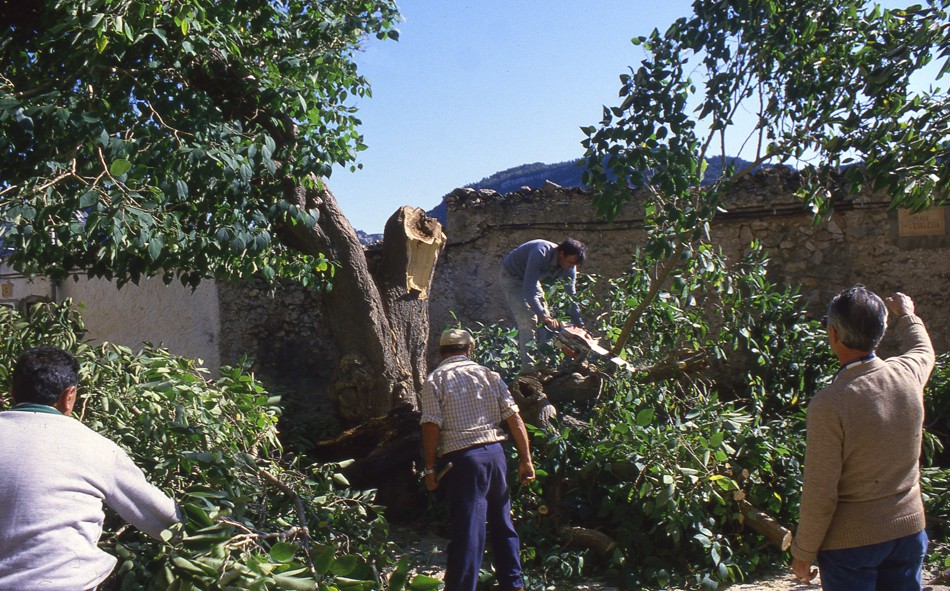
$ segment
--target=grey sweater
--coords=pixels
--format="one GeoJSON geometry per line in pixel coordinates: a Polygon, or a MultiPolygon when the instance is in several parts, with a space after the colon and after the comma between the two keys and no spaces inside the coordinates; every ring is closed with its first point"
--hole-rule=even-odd
{"type": "Polygon", "coordinates": [[[45,590],[80,591],[94,588],[106,578],[115,566],[116,558],[97,548],[104,518],[103,503],[111,507],[124,519],[153,537],[179,520],[175,502],[149,483],[125,452],[114,443],[89,429],[77,420],[64,416],[50,406],[50,413],[13,410],[0,413],[0,591],[45,590]]]}
{"type": "MultiPolygon", "coordinates": [[[[557,244],[545,240],[537,239],[525,243],[509,252],[503,260],[503,269],[523,282],[522,296],[534,313],[540,317],[545,315],[545,301],[540,282],[545,279],[566,280],[565,292],[573,298],[576,290],[576,268],[564,269],[559,266],[557,260],[557,244]]],[[[583,325],[578,303],[571,301],[570,315],[574,323],[579,326],[583,325]]]]}
{"type": "Polygon", "coordinates": [[[808,405],[805,466],[800,521],[792,548],[793,557],[814,562],[819,551],[867,546],[918,533],[926,526],[919,482],[919,462],[924,414],[923,389],[935,363],[933,347],[922,321],[917,316],[907,315],[897,320],[902,355],[884,360],[876,357],[866,362],[846,366],[829,386],[819,392],[808,405]]]}

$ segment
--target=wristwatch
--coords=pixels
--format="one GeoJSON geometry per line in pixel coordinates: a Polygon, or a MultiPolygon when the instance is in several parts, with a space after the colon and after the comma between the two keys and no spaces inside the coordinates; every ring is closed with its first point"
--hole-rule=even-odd
{"type": "Polygon", "coordinates": [[[424,471],[424,475],[429,475],[434,474],[436,473],[435,469],[430,468],[426,468],[424,471]]]}

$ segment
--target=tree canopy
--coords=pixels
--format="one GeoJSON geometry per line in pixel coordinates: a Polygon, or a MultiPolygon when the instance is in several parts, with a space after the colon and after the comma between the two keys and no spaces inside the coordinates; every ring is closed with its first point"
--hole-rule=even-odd
{"type": "Polygon", "coordinates": [[[363,146],[354,109],[347,98],[369,94],[368,82],[358,73],[352,56],[367,35],[395,38],[396,5],[390,0],[224,0],[47,0],[42,2],[4,3],[0,24],[0,204],[10,262],[19,270],[59,277],[77,271],[125,282],[160,273],[194,286],[203,276],[245,277],[255,273],[310,281],[329,267],[322,254],[290,248],[289,227],[315,223],[314,195],[333,164],[350,164],[363,146]]]}
{"type": "Polygon", "coordinates": [[[700,227],[715,209],[715,195],[737,177],[763,165],[791,165],[801,171],[801,197],[818,214],[829,212],[836,190],[855,192],[867,187],[893,195],[892,206],[920,209],[945,201],[950,185],[950,94],[931,85],[920,91],[912,78],[934,60],[945,60],[936,77],[950,71],[950,25],[947,0],[933,0],[903,9],[886,9],[857,0],[697,0],[693,15],[676,20],[667,30],[632,40],[646,49],[646,59],[621,77],[620,105],[605,108],[600,126],[585,128],[589,181],[601,190],[597,206],[612,217],[630,197],[629,186],[649,186],[659,198],[655,215],[663,218],[659,225],[678,220],[689,227],[700,227]],[[753,164],[743,170],[728,169],[704,190],[705,200],[691,198],[703,182],[705,159],[715,154],[726,156],[728,145],[754,146],[753,164]],[[755,118],[751,129],[738,123],[744,112],[755,118]]]}

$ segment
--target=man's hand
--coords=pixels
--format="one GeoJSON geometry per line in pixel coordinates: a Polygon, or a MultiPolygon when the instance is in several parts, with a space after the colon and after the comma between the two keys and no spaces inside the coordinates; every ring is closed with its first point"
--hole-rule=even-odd
{"type": "Polygon", "coordinates": [[[433,492],[439,487],[439,483],[436,477],[436,472],[425,474],[424,478],[424,482],[426,487],[429,492],[433,492]]]}
{"type": "Polygon", "coordinates": [[[803,583],[810,583],[818,574],[818,568],[812,568],[812,563],[807,561],[801,560],[797,558],[793,558],[792,567],[793,572],[797,580],[803,583]]]}
{"type": "Polygon", "coordinates": [[[561,324],[558,320],[550,316],[543,316],[541,319],[542,323],[548,328],[555,331],[559,329],[561,324]]]}
{"type": "Polygon", "coordinates": [[[900,292],[896,292],[895,294],[889,297],[885,298],[885,303],[892,314],[899,318],[905,315],[913,315],[915,312],[915,305],[912,299],[908,296],[900,292]]]}
{"type": "Polygon", "coordinates": [[[536,475],[534,466],[530,459],[519,462],[518,469],[520,484],[525,485],[535,480],[536,475]]]}

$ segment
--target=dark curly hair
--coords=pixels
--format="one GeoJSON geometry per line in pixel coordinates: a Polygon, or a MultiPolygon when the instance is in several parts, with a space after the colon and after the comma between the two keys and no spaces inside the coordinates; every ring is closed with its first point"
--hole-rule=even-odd
{"type": "Polygon", "coordinates": [[[53,406],[67,388],[78,385],[79,363],[69,352],[53,346],[41,346],[26,351],[18,357],[12,376],[12,395],[15,403],[34,403],[53,406]]]}

